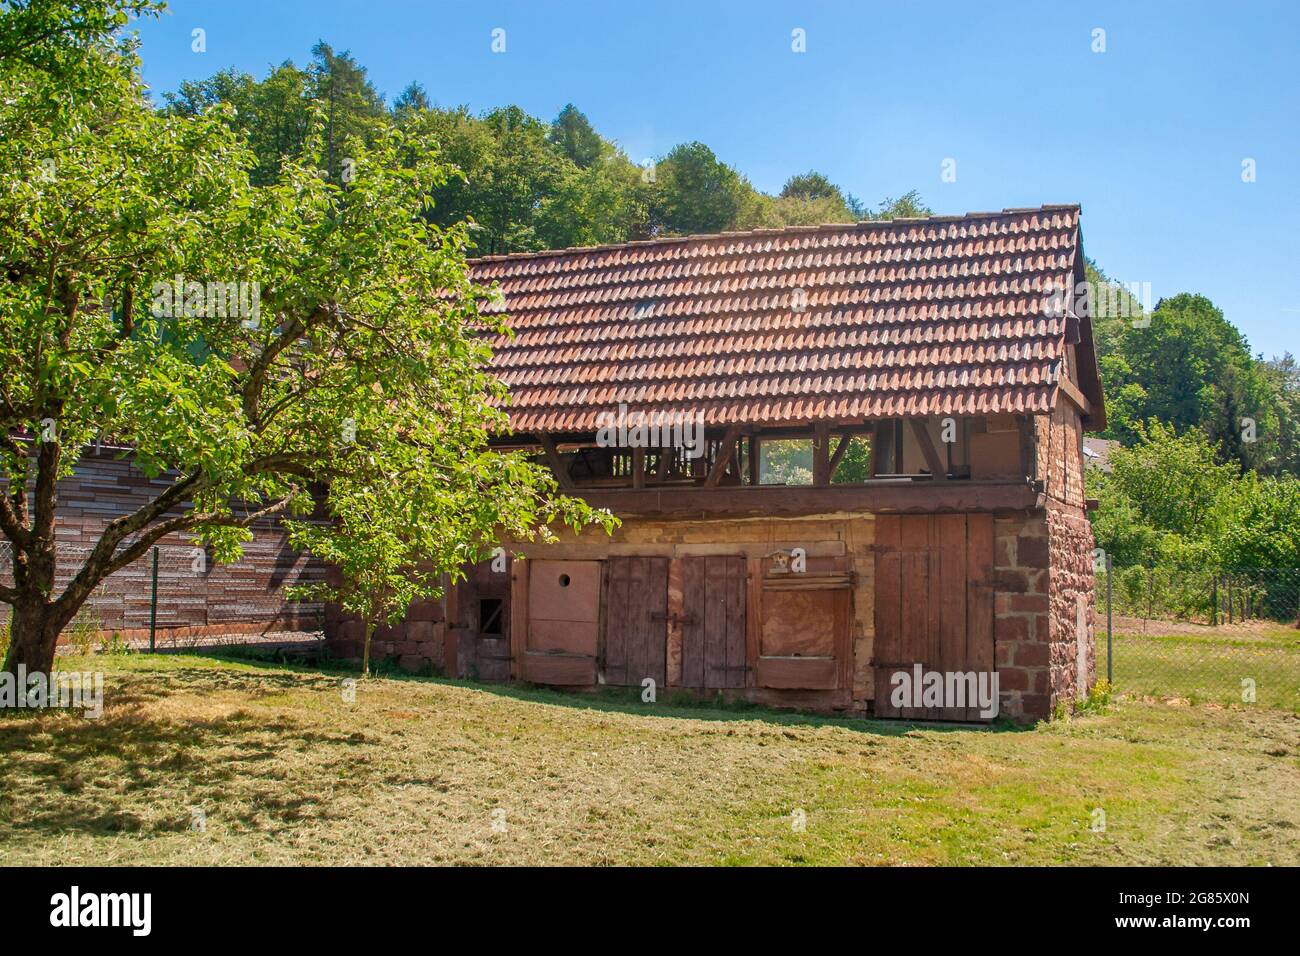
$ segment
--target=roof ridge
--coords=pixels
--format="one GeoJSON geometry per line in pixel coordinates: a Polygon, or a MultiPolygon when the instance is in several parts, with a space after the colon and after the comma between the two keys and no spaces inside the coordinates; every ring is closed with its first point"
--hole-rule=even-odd
{"type": "Polygon", "coordinates": [[[470,265],[484,264],[613,251],[631,247],[664,246],[709,240],[801,234],[826,231],[859,229],[864,227],[889,228],[898,225],[915,225],[928,222],[943,223],[1050,211],[1081,210],[1080,203],[1047,204],[1037,207],[1005,208],[999,211],[977,211],[956,215],[934,215],[922,217],[897,217],[892,219],[862,220],[854,222],[755,228],[755,229],[651,238],[614,243],[492,255],[467,259],[470,265]]]}

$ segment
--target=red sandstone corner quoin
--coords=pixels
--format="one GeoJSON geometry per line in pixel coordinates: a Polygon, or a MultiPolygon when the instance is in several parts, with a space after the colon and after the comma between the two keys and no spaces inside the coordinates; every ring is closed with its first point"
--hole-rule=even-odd
{"type": "MultiPolygon", "coordinates": [[[[557,545],[502,543],[526,560],[480,564],[440,602],[423,602],[399,625],[376,633],[374,654],[395,656],[406,669],[579,688],[618,685],[743,698],[780,706],[925,719],[978,719],[973,707],[893,708],[888,701],[889,675],[921,665],[929,671],[998,671],[1001,713],[1019,721],[1042,718],[1086,693],[1095,681],[1092,533],[1084,511],[1083,432],[1105,427],[1088,309],[1060,300],[1058,290],[1080,288],[1084,264],[1077,206],[685,238],[477,260],[475,279],[501,283],[503,308],[518,336],[495,342],[494,368],[511,390],[511,429],[497,444],[531,449],[551,467],[562,489],[618,513],[624,524],[614,535],[562,533],[557,545]],[[621,405],[637,413],[702,415],[705,453],[658,447],[610,447],[597,439],[598,423],[621,405]],[[807,441],[813,458],[811,485],[773,485],[764,472],[764,442],[807,441]],[[834,480],[845,450],[856,437],[872,441],[871,477],[847,485],[834,480]],[[804,571],[788,570],[798,549],[804,571]]],[[[325,630],[338,654],[357,653],[360,627],[330,609],[325,630]]]]}

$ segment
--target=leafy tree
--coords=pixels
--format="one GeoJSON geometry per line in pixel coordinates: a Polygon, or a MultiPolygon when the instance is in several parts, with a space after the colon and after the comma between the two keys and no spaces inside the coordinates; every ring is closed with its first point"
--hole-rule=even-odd
{"type": "Polygon", "coordinates": [[[922,200],[917,190],[912,190],[897,198],[887,198],[880,203],[875,213],[871,218],[884,220],[899,218],[911,218],[931,216],[933,212],[922,200]]]}
{"type": "Polygon", "coordinates": [[[865,482],[870,478],[871,440],[863,436],[853,436],[840,460],[831,481],[837,484],[848,484],[865,482]]]}
{"type": "Polygon", "coordinates": [[[1193,431],[1179,434],[1170,426],[1155,420],[1139,427],[1139,443],[1132,448],[1115,448],[1110,457],[1112,470],[1108,482],[1135,505],[1145,521],[1158,530],[1194,537],[1212,534],[1222,523],[1226,498],[1236,473],[1232,465],[1217,464],[1213,449],[1203,435],[1193,431]]]}
{"type": "Polygon", "coordinates": [[[547,136],[549,142],[579,168],[588,168],[602,158],[606,145],[591,125],[587,117],[572,104],[568,104],[561,111],[553,122],[547,136]]]}
{"type": "MultiPolygon", "coordinates": [[[[499,530],[529,536],[558,520],[580,524],[611,520],[577,501],[555,497],[553,479],[521,456],[488,451],[487,433],[502,425],[503,388],[484,370],[488,356],[480,333],[501,328],[477,310],[488,291],[472,286],[465,267],[466,227],[432,225],[418,215],[428,195],[451,175],[427,142],[380,130],[371,146],[358,137],[342,141],[324,116],[308,136],[301,158],[287,158],[274,185],[252,183],[257,158],[233,129],[226,107],[192,116],[153,110],[146,101],[130,43],[98,34],[73,65],[31,44],[19,59],[0,55],[0,527],[13,550],[14,584],[0,586],[0,599],[14,607],[4,669],[49,670],[58,635],[101,580],[137,559],[166,534],[187,531],[222,561],[237,557],[253,523],[269,515],[304,516],[314,507],[312,489],[338,489],[325,499],[353,549],[392,567],[388,524],[356,520],[351,502],[368,494],[412,526],[405,532],[437,569],[479,557],[499,530]],[[112,520],[66,586],[55,590],[57,480],[71,474],[80,449],[101,433],[129,446],[134,463],[158,483],[152,501],[112,520]],[[345,149],[356,170],[346,187],[317,174],[327,156],[345,149]],[[239,309],[218,294],[227,282],[242,283],[239,309]]],[[[56,6],[50,42],[58,48],[69,7],[56,6]]],[[[326,530],[300,533],[299,540],[342,545],[326,530]]],[[[103,0],[97,23],[125,7],[103,0]]],[[[14,33],[4,13],[0,37],[14,33]]]]}
{"type": "Polygon", "coordinates": [[[299,155],[314,115],[323,115],[327,130],[325,167],[332,181],[339,182],[338,142],[352,135],[371,143],[381,128],[394,126],[415,139],[437,142],[442,160],[455,170],[432,192],[424,216],[440,227],[469,219],[475,251],[487,254],[621,242],[654,236],[843,222],[929,214],[915,190],[872,211],[815,171],[793,176],[777,197],[762,193],[700,143],[681,144],[660,160],[655,177],[649,177],[614,144],[602,138],[585,115],[570,103],[547,125],[514,106],[473,115],[465,108],[437,109],[419,83],[409,84],[386,111],[358,62],[322,43],[316,47],[313,65],[304,71],[287,61],[261,81],[230,70],[164,95],[168,112],[195,117],[219,103],[235,108],[224,116],[247,140],[257,158],[252,181],[260,186],[277,181],[282,157],[299,155]]]}
{"type": "Polygon", "coordinates": [[[1145,311],[1140,301],[1125,287],[1111,278],[1091,260],[1087,260],[1085,266],[1085,278],[1091,291],[1089,299],[1090,314],[1093,330],[1095,347],[1103,366],[1106,359],[1117,355],[1124,328],[1136,322],[1141,324],[1145,317],[1145,311]]]}
{"type": "MultiPolygon", "coordinates": [[[[369,674],[371,640],[377,625],[398,623],[414,600],[441,594],[445,581],[462,577],[464,566],[487,556],[483,543],[495,536],[557,540],[548,526],[537,521],[540,513],[563,517],[576,532],[591,518],[611,529],[615,521],[608,513],[590,514],[580,508],[538,507],[539,469],[521,457],[500,455],[485,448],[447,446],[443,423],[431,420],[424,409],[412,406],[401,418],[418,432],[387,448],[383,458],[366,456],[357,467],[331,477],[326,506],[331,521],[288,520],[290,543],[329,563],[336,574],[333,581],[293,588],[294,597],[335,602],[346,612],[360,616],[364,625],[362,672],[369,674]],[[451,454],[469,454],[472,458],[461,468],[448,459],[451,454]],[[489,504],[482,497],[487,490],[500,497],[489,504]]],[[[394,410],[391,404],[362,431],[387,428],[394,410]]]]}
{"type": "Polygon", "coordinates": [[[1110,453],[1112,472],[1088,471],[1089,493],[1100,501],[1092,520],[1098,544],[1107,551],[1117,566],[1158,563],[1194,568],[1236,567],[1253,564],[1267,556],[1280,561],[1286,551],[1275,543],[1294,529],[1297,518],[1286,510],[1295,493],[1271,478],[1260,478],[1252,473],[1241,474],[1235,462],[1219,463],[1213,446],[1202,431],[1194,429],[1178,434],[1172,427],[1155,420],[1138,427],[1138,442],[1131,448],[1118,447],[1110,453]]]}
{"type": "Polygon", "coordinates": [[[448,111],[434,109],[405,116],[402,127],[440,144],[440,157],[459,172],[432,191],[431,221],[442,226],[468,219],[472,222],[472,240],[484,255],[546,248],[541,210],[569,178],[578,174],[578,168],[547,141],[548,126],[516,107],[491,111],[481,118],[470,115],[464,108],[448,111]]]}
{"type": "Polygon", "coordinates": [[[832,199],[844,203],[844,196],[840,189],[823,174],[813,171],[789,177],[780,194],[780,198],[796,198],[809,201],[820,199],[832,199]]]}
{"type": "Polygon", "coordinates": [[[752,187],[731,167],[720,162],[709,148],[702,143],[695,142],[674,147],[656,166],[656,189],[651,211],[655,232],[674,234],[715,233],[734,227],[752,193],[752,187]]]}
{"type": "Polygon", "coordinates": [[[1184,293],[1161,301],[1145,322],[1108,325],[1114,351],[1102,358],[1102,373],[1115,415],[1110,434],[1131,442],[1138,434],[1137,423],[1156,418],[1180,432],[1194,428],[1203,430],[1223,460],[1236,460],[1242,468],[1264,469],[1277,454],[1279,422],[1269,383],[1250,354],[1243,336],[1206,297],[1184,293]],[[1254,420],[1255,442],[1245,439],[1244,418],[1254,420]]]}
{"type": "Polygon", "coordinates": [[[545,248],[564,248],[616,243],[645,237],[648,233],[649,188],[642,182],[641,171],[624,156],[611,150],[603,159],[584,169],[574,167],[563,169],[550,195],[543,199],[537,212],[537,235],[545,248]]]}
{"type": "Polygon", "coordinates": [[[278,181],[283,158],[300,156],[312,123],[311,79],[308,73],[295,67],[291,62],[284,62],[260,82],[247,74],[228,70],[202,81],[183,81],[177,93],[164,93],[165,111],[182,116],[200,116],[219,104],[229,105],[231,110],[220,113],[248,144],[257,159],[249,177],[254,185],[268,185],[278,181]]]}
{"type": "Polygon", "coordinates": [[[309,97],[316,102],[324,121],[324,168],[332,181],[340,182],[343,162],[348,158],[343,152],[343,145],[353,140],[371,141],[383,126],[387,116],[382,97],[368,80],[365,69],[348,52],[336,53],[323,39],[312,48],[313,61],[308,70],[309,97]]]}
{"type": "Polygon", "coordinates": [[[813,451],[811,439],[768,439],[759,444],[760,464],[760,481],[765,484],[810,485],[813,479],[813,451]]]}
{"type": "MultiPolygon", "coordinates": [[[[1238,494],[1239,505],[1218,546],[1223,566],[1233,568],[1300,569],[1300,479],[1287,475],[1277,478],[1260,478],[1249,472],[1241,480],[1242,486],[1238,494]]],[[[1290,589],[1293,601],[1295,582],[1293,578],[1285,583],[1290,589]]]]}
{"type": "MultiPolygon", "coordinates": [[[[56,73],[72,78],[80,75],[99,56],[96,47],[129,22],[131,16],[155,15],[163,8],[162,0],[104,0],[100,2],[75,2],[71,0],[0,0],[0,61],[6,70],[25,67],[47,74],[56,73]]],[[[126,41],[119,39],[117,43],[125,50],[129,48],[126,41]]]]}
{"type": "Polygon", "coordinates": [[[1277,415],[1277,444],[1278,448],[1275,473],[1287,473],[1300,478],[1300,365],[1289,352],[1261,365],[1261,372],[1268,383],[1273,395],[1272,403],[1277,415]]]}
{"type": "Polygon", "coordinates": [[[423,86],[417,82],[411,82],[393,102],[391,112],[396,118],[412,112],[416,113],[432,109],[432,104],[423,86]]]}

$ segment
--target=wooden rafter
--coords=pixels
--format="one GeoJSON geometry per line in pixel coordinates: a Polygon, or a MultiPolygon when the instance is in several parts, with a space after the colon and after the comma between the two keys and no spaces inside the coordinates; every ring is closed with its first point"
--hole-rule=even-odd
{"type": "Polygon", "coordinates": [[[935,481],[945,481],[947,477],[947,469],[943,464],[938,452],[934,445],[925,420],[920,418],[910,418],[909,422],[932,475],[935,481]]]}
{"type": "Polygon", "coordinates": [[[735,456],[737,443],[742,426],[738,423],[729,427],[724,437],[716,460],[706,479],[704,486],[711,488],[717,486],[735,456]]]}
{"type": "Polygon", "coordinates": [[[594,507],[607,507],[621,516],[678,517],[774,517],[819,514],[842,511],[924,513],[1020,510],[1042,506],[1040,496],[1027,481],[991,481],[902,482],[887,480],[876,483],[824,487],[771,485],[705,488],[697,486],[678,489],[669,494],[659,489],[583,489],[581,496],[594,507]]]}
{"type": "Polygon", "coordinates": [[[538,436],[548,462],[561,490],[570,491],[574,489],[574,484],[566,466],[556,447],[554,440],[548,435],[543,434],[538,436]]]}
{"type": "Polygon", "coordinates": [[[670,464],[675,455],[675,449],[670,447],[658,449],[658,456],[655,477],[657,481],[661,482],[667,479],[670,464]]]}
{"type": "Polygon", "coordinates": [[[839,464],[848,448],[853,436],[849,432],[840,433],[840,439],[830,458],[829,467],[830,478],[833,478],[839,464]]]}
{"type": "Polygon", "coordinates": [[[1063,376],[1059,383],[1061,391],[1079,410],[1085,417],[1092,414],[1092,404],[1071,380],[1063,376]]]}
{"type": "Polygon", "coordinates": [[[640,489],[645,487],[646,467],[646,449],[643,447],[634,447],[632,450],[632,474],[633,488],[640,489]]]}

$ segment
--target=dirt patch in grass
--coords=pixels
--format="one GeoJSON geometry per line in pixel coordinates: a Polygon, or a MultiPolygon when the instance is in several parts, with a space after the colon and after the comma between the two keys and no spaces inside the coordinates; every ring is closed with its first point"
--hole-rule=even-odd
{"type": "MultiPolygon", "coordinates": [[[[1219,638],[1227,640],[1249,640],[1257,638],[1284,640],[1300,643],[1300,628],[1268,620],[1254,619],[1232,624],[1223,623],[1216,626],[1196,622],[1115,616],[1113,620],[1114,632],[1121,634],[1132,634],[1152,636],[1189,636],[1205,638],[1219,638]]],[[[1104,626],[1104,609],[1101,618],[1104,626]]]]}
{"type": "Polygon", "coordinates": [[[1278,711],[1123,701],[1106,713],[1028,730],[951,728],[664,704],[417,679],[362,680],[348,703],[337,674],[179,656],[95,659],[108,672],[104,718],[28,712],[0,718],[0,862],[41,864],[720,863],[1006,864],[1065,863],[1295,864],[1300,861],[1300,718],[1278,711]]]}

